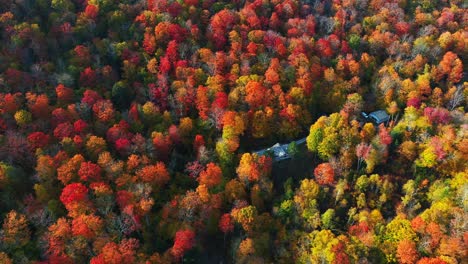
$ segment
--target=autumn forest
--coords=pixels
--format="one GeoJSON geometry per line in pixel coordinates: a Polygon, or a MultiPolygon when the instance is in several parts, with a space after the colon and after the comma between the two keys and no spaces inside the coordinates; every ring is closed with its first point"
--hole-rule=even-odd
{"type": "Polygon", "coordinates": [[[468,30],[468,3],[460,0],[0,0],[0,264],[167,264],[171,263],[310,264],[468,264],[468,30]]]}

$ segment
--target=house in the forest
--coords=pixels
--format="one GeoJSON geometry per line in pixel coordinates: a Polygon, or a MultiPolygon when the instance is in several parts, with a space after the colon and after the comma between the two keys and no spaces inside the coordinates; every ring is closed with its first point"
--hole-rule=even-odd
{"type": "Polygon", "coordinates": [[[289,149],[290,144],[294,142],[296,146],[299,146],[306,143],[306,138],[304,138],[302,139],[285,144],[281,144],[277,143],[271,147],[254,152],[254,154],[256,154],[259,156],[266,155],[270,155],[273,159],[273,161],[278,162],[284,160],[291,159],[292,157],[292,153],[290,153],[290,147],[289,149]]]}
{"type": "Polygon", "coordinates": [[[379,125],[388,121],[389,121],[390,117],[384,110],[379,110],[372,112],[369,115],[364,112],[361,113],[362,117],[364,118],[366,122],[370,122],[376,125],[379,125]]]}

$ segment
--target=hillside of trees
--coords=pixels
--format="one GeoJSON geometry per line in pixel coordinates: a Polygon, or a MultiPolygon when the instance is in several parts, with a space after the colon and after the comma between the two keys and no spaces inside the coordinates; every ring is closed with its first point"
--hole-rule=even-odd
{"type": "Polygon", "coordinates": [[[413,264],[465,264],[468,258],[468,29],[468,4],[461,0],[0,0],[0,264],[242,263],[315,264],[390,263],[413,264]],[[278,163],[271,154],[258,155],[254,152],[279,143],[284,144],[306,137],[303,147],[289,144],[290,159],[278,163]],[[362,113],[384,110],[391,119],[378,125],[362,119],[362,113]]]}

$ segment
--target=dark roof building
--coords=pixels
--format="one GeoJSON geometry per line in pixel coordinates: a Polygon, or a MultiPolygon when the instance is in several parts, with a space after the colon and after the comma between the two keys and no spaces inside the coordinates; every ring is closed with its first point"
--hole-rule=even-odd
{"type": "MultiPolygon", "coordinates": [[[[263,149],[255,152],[253,153],[259,156],[271,154],[272,157],[275,162],[284,160],[289,159],[291,159],[291,155],[288,151],[289,145],[291,143],[285,144],[281,144],[277,143],[269,148],[263,149]]],[[[306,142],[306,138],[305,138],[292,142],[295,142],[297,146],[298,145],[304,144],[306,142]]]]}
{"type": "Polygon", "coordinates": [[[380,110],[372,112],[371,113],[367,115],[366,113],[362,112],[362,116],[371,122],[377,125],[379,125],[386,122],[390,119],[390,116],[383,110],[380,110]]]}

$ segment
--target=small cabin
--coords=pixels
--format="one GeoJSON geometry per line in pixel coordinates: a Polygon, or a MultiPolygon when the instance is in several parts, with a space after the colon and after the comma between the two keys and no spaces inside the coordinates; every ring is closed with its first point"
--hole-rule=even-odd
{"type": "Polygon", "coordinates": [[[290,159],[291,157],[288,153],[288,146],[287,144],[281,145],[278,143],[277,143],[269,148],[265,149],[255,152],[253,152],[259,156],[260,156],[272,153],[271,154],[271,155],[274,161],[279,161],[287,159],[290,159]]]}
{"type": "Polygon", "coordinates": [[[367,114],[364,112],[361,113],[362,117],[364,117],[367,122],[371,122],[375,124],[375,125],[379,125],[383,123],[385,123],[389,121],[390,117],[384,110],[380,110],[372,112],[369,114],[367,114]]]}
{"type": "MultiPolygon", "coordinates": [[[[257,156],[267,155],[271,155],[271,156],[275,162],[276,162],[293,158],[292,157],[290,152],[289,154],[289,144],[282,144],[276,143],[276,144],[272,146],[269,148],[263,149],[255,152],[253,153],[259,155],[257,156]]],[[[302,145],[306,142],[306,138],[305,138],[292,142],[295,142],[296,146],[302,145]]]]}

